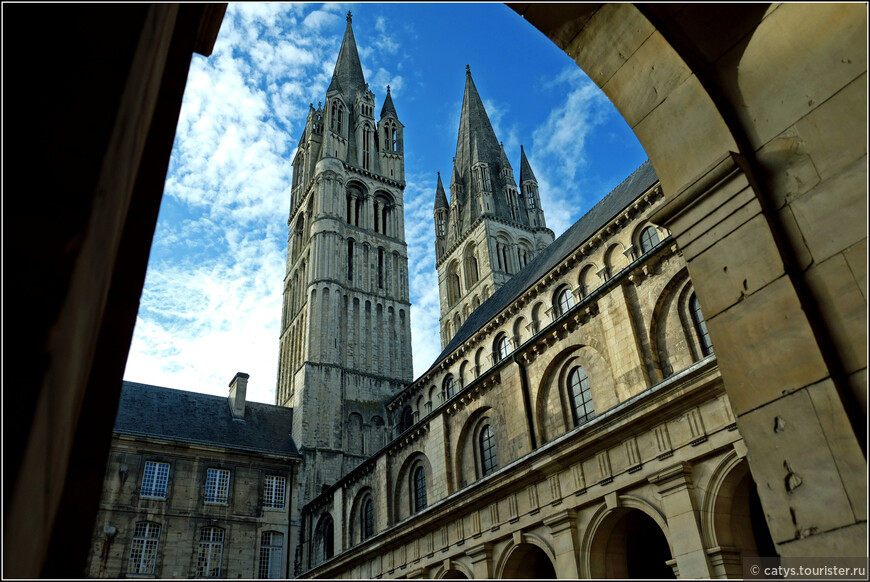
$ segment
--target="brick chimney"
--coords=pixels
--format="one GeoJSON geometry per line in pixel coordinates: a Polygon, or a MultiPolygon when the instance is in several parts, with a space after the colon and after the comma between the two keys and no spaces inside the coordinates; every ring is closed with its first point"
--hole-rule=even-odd
{"type": "Polygon", "coordinates": [[[230,407],[234,418],[244,418],[246,401],[246,391],[249,375],[242,372],[238,372],[230,383],[229,400],[230,407]]]}

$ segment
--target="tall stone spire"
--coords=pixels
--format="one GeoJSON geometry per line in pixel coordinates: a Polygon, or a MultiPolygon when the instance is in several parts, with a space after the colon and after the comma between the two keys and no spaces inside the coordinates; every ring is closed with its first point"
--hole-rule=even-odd
{"type": "Polygon", "coordinates": [[[494,165],[500,159],[500,146],[470,72],[470,67],[466,66],[466,79],[459,128],[454,166],[459,174],[465,180],[466,189],[469,185],[471,165],[476,161],[494,165]],[[475,142],[476,142],[476,160],[473,159],[475,142]]]}
{"type": "Polygon", "coordinates": [[[451,195],[448,207],[439,177],[434,210],[436,237],[435,241],[441,311],[440,319],[442,347],[446,345],[464,322],[470,312],[526,265],[540,250],[554,241],[554,233],[546,228],[537,185],[524,153],[521,162],[525,179],[520,193],[503,145],[498,140],[470,72],[467,65],[456,150],[450,184],[451,195]]]}
{"type": "Polygon", "coordinates": [[[348,11],[346,28],[333,74],[333,79],[328,90],[338,89],[351,104],[358,90],[366,88],[364,76],[352,28],[352,22],[351,13],[348,11]]]}

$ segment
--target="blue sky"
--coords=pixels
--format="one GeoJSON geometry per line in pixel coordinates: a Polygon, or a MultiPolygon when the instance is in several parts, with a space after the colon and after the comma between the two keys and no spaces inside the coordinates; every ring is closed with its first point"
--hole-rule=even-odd
{"type": "Polygon", "coordinates": [[[380,110],[388,84],[405,135],[405,236],[408,243],[412,341],[415,377],[425,371],[440,352],[432,208],[438,171],[451,175],[467,64],[499,140],[503,142],[516,176],[522,144],[538,180],[547,224],[558,236],[647,159],[644,150],[609,101],[564,52],[504,4],[383,3],[285,4],[230,3],[211,57],[193,57],[125,376],[126,380],[221,395],[237,371],[249,373],[248,399],[263,402],[274,402],[292,161],[310,104],[324,100],[350,10],[363,70],[380,110]]]}

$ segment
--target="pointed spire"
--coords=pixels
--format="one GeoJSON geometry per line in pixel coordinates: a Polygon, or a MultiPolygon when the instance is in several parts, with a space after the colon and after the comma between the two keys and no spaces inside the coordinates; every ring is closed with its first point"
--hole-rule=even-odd
{"type": "Polygon", "coordinates": [[[365,81],[352,28],[352,15],[348,11],[347,18],[347,25],[335,67],[332,80],[328,92],[334,89],[340,90],[346,101],[351,102],[355,98],[357,91],[365,87],[365,81]]]}
{"type": "Polygon", "coordinates": [[[445,191],[440,176],[440,172],[438,172],[437,185],[436,190],[435,203],[434,207],[436,210],[440,208],[448,208],[449,206],[447,200],[445,191]]]}
{"type": "Polygon", "coordinates": [[[501,157],[500,161],[502,165],[502,168],[509,168],[512,172],[512,167],[506,155],[503,142],[500,143],[501,149],[501,157]]]}
{"type": "Polygon", "coordinates": [[[454,160],[454,170],[461,175],[469,174],[471,165],[477,161],[495,164],[501,155],[498,141],[470,73],[470,67],[466,64],[466,80],[459,126],[456,154],[454,160]],[[476,147],[476,153],[472,150],[476,147]]]}
{"type": "Polygon", "coordinates": [[[526,156],[522,144],[521,147],[521,158],[520,181],[520,185],[527,180],[529,180],[537,182],[536,178],[533,172],[526,156]]]}
{"type": "Polygon", "coordinates": [[[390,86],[387,84],[387,92],[382,109],[380,115],[380,119],[382,119],[387,115],[391,115],[394,117],[398,118],[391,96],[390,90],[390,86]]]}

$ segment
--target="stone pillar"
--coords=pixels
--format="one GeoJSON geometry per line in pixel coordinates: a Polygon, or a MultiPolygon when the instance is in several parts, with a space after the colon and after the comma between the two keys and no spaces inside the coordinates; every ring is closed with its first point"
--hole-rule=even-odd
{"type": "Polygon", "coordinates": [[[657,473],[649,477],[649,482],[656,485],[662,500],[662,505],[668,525],[674,560],[681,576],[689,578],[712,578],[712,570],[705,551],[700,526],[699,512],[696,507],[693,492],[694,487],[691,478],[691,466],[687,463],[681,463],[657,473]]]}
{"type": "Polygon", "coordinates": [[[750,452],[748,459],[774,542],[781,556],[861,556],[866,550],[866,461],[849,416],[848,391],[838,374],[822,316],[825,307],[814,303],[793,265],[779,230],[791,227],[769,219],[762,209],[762,199],[744,171],[744,160],[735,154],[726,155],[673,198],[652,219],[671,230],[685,259],[709,330],[727,392],[742,435],[750,452]]]}
{"type": "Polygon", "coordinates": [[[572,510],[566,510],[544,520],[544,525],[550,528],[553,538],[553,547],[556,559],[555,568],[557,579],[579,579],[578,550],[578,545],[576,523],[576,512],[572,510]]]}
{"type": "Polygon", "coordinates": [[[473,571],[473,577],[476,579],[493,579],[492,562],[492,546],[488,542],[483,544],[469,548],[467,555],[471,558],[473,571]]]}

